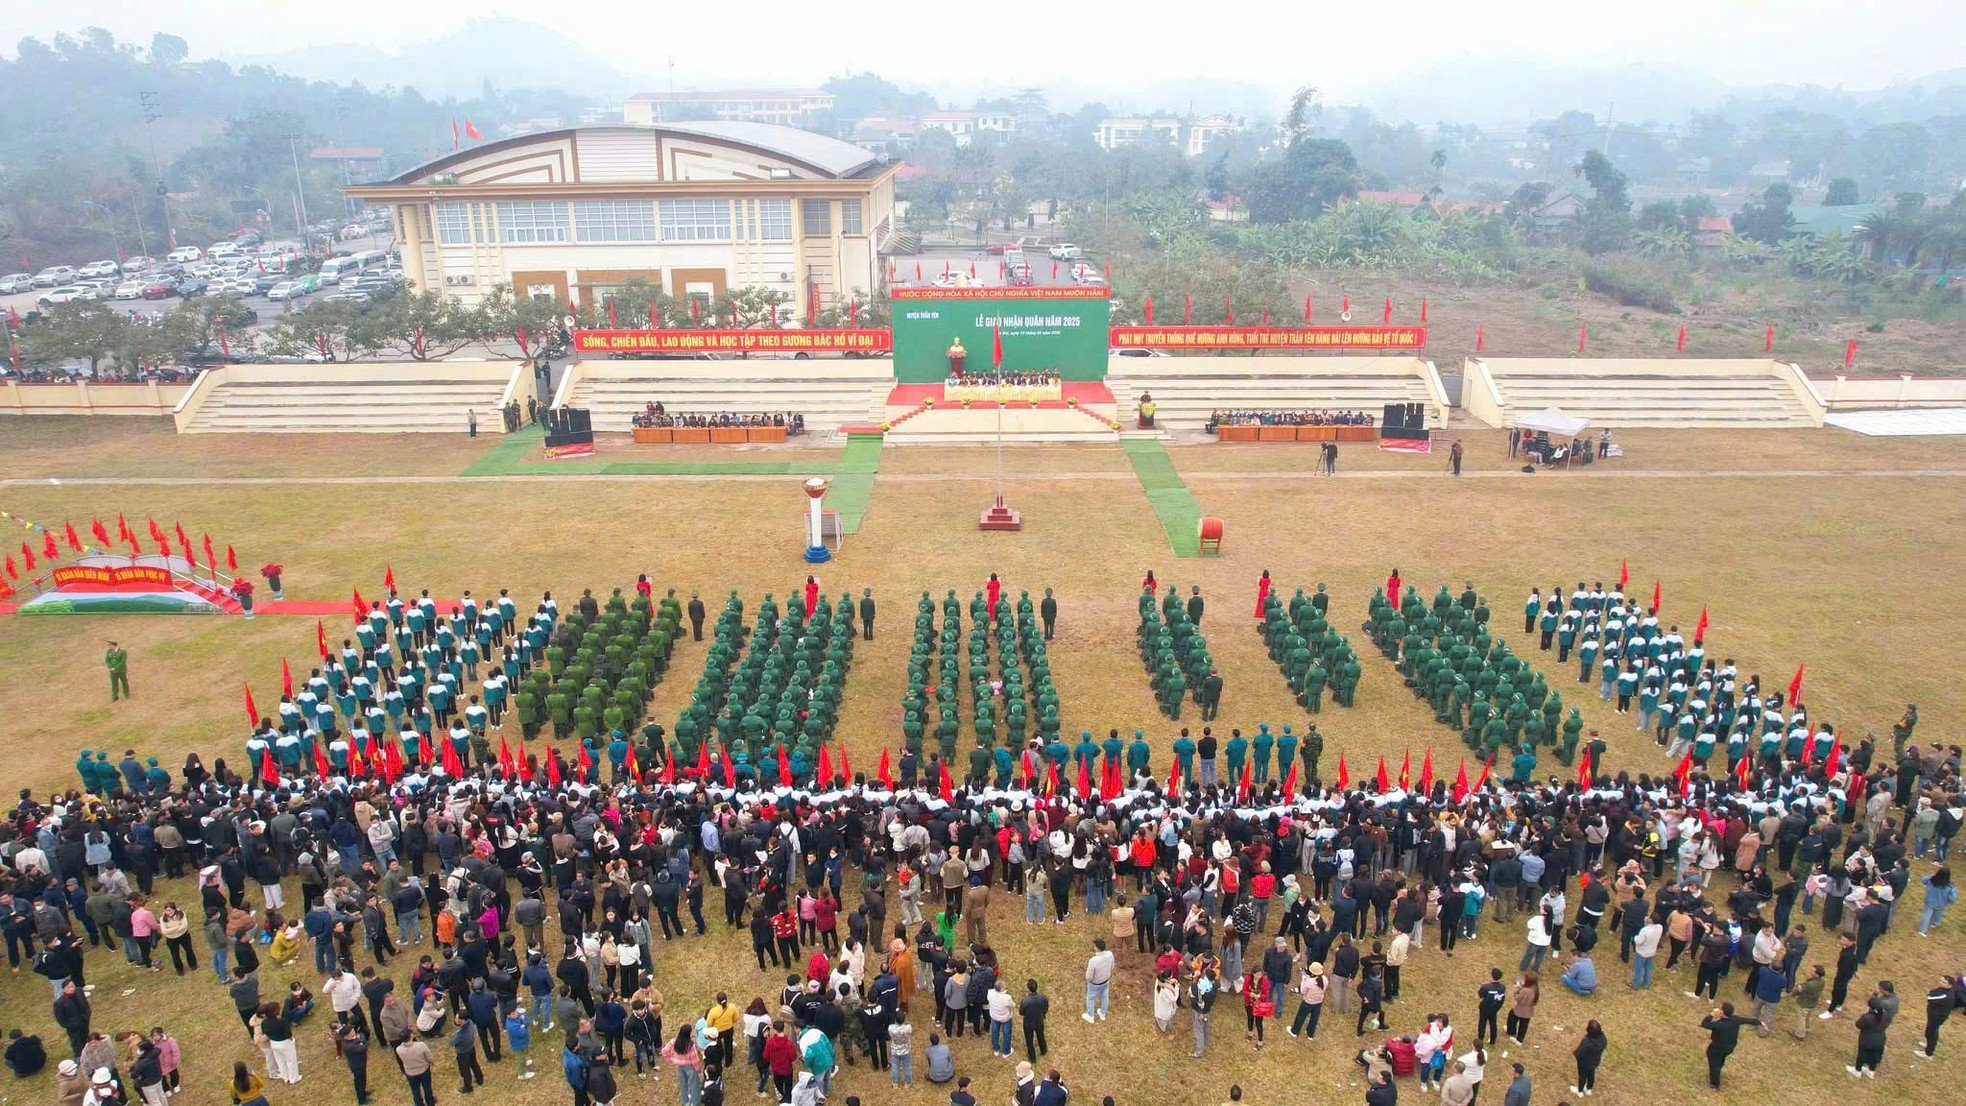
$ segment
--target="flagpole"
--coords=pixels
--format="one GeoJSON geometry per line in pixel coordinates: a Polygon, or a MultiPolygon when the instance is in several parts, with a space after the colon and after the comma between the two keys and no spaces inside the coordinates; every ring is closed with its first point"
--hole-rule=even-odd
{"type": "Polygon", "coordinates": [[[1004,410],[1004,391],[1001,368],[999,364],[995,369],[997,377],[997,417],[996,421],[997,453],[997,481],[996,496],[999,506],[1004,502],[1003,414],[1004,410]]]}

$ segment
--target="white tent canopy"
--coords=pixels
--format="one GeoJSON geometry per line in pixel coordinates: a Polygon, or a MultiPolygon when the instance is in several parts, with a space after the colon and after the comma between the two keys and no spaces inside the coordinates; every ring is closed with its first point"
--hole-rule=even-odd
{"type": "Polygon", "coordinates": [[[1518,428],[1547,433],[1554,436],[1575,437],[1589,425],[1589,420],[1570,416],[1557,407],[1551,406],[1538,411],[1516,417],[1513,424],[1518,428]]]}

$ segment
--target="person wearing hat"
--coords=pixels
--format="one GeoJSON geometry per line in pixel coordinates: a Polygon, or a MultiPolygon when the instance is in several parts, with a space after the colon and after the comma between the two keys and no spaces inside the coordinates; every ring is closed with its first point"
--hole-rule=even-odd
{"type": "Polygon", "coordinates": [[[79,1066],[73,1059],[62,1060],[57,1067],[55,1084],[58,1102],[66,1106],[80,1103],[89,1086],[89,1080],[80,1073],[79,1066]]]}
{"type": "Polygon", "coordinates": [[[133,698],[127,675],[127,651],[120,647],[118,642],[112,640],[107,643],[107,647],[104,657],[104,663],[109,675],[111,699],[114,703],[120,698],[133,698]]]}

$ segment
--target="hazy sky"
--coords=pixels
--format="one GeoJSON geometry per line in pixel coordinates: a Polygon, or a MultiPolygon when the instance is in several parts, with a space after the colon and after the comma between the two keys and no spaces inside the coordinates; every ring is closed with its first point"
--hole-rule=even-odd
{"type": "Polygon", "coordinates": [[[46,36],[95,24],[137,41],[160,29],[183,35],[199,57],[233,58],[350,41],[387,48],[444,34],[477,15],[548,21],[630,73],[655,76],[674,53],[680,73],[749,74],[773,83],[810,83],[848,68],[875,70],[916,85],[1041,84],[1069,76],[1074,82],[1124,87],[1162,78],[1205,76],[1284,89],[1311,82],[1339,100],[1365,97],[1378,88],[1424,77],[1429,65],[1503,59],[1575,70],[1642,62],[1697,70],[1733,84],[1808,83],[1863,89],[1966,64],[1966,4],[1956,0],[1891,0],[1854,6],[1842,0],[1655,0],[1642,4],[1577,4],[1568,0],[1520,0],[1504,4],[1433,0],[1378,5],[1323,5],[1257,0],[1231,6],[1016,0],[949,6],[747,0],[732,6],[592,0],[556,7],[488,8],[461,0],[338,0],[334,3],[251,0],[70,0],[55,5],[9,0],[9,34],[46,36]],[[711,45],[693,53],[690,39],[711,45]]]}

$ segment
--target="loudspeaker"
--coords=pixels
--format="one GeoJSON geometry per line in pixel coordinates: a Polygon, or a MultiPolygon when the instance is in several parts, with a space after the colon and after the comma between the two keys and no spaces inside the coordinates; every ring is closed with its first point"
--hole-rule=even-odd
{"type": "Polygon", "coordinates": [[[587,409],[569,409],[569,432],[575,434],[591,434],[591,412],[587,409]]]}

